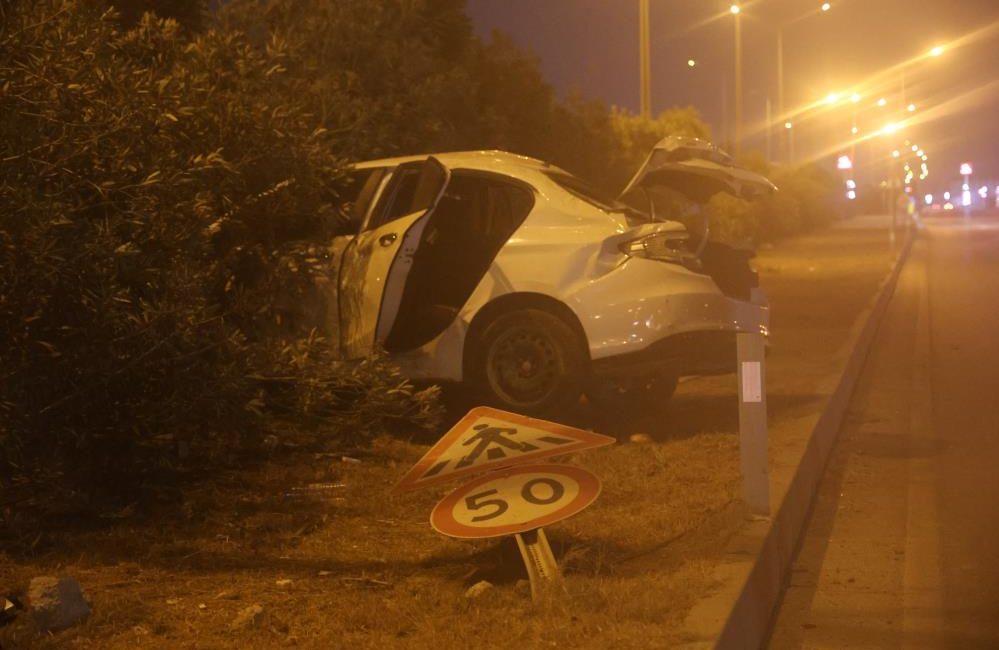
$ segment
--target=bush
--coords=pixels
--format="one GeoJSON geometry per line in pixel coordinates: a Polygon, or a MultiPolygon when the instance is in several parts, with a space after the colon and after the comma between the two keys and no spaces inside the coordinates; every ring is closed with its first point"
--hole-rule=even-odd
{"type": "Polygon", "coordinates": [[[712,239],[739,246],[751,246],[789,236],[830,223],[845,216],[846,208],[842,190],[842,184],[837,175],[813,163],[799,166],[771,167],[762,156],[751,154],[738,160],[740,165],[768,176],[779,189],[775,194],[749,202],[723,193],[713,197],[706,208],[710,219],[712,239]]]}
{"type": "MultiPolygon", "coordinates": [[[[256,48],[241,33],[210,28],[190,40],[181,37],[177,23],[146,14],[133,29],[122,30],[113,12],[79,0],[35,0],[11,9],[0,37],[0,156],[3,166],[0,205],[0,283],[0,464],[25,468],[45,455],[65,453],[84,474],[128,465],[134,454],[171,436],[219,436],[234,443],[253,431],[268,408],[268,393],[254,377],[290,372],[295,381],[317,371],[310,363],[281,364],[282,351],[317,325],[319,309],[302,310],[326,279],[322,250],[338,222],[331,206],[342,167],[335,138],[295,99],[305,81],[288,74],[287,46],[276,39],[256,48]]],[[[422,409],[425,395],[394,393],[404,403],[422,409]]],[[[379,364],[364,371],[394,381],[392,374],[379,364]]],[[[309,355],[308,360],[325,365],[329,353],[309,355]]],[[[355,371],[339,365],[335,371],[351,377],[355,371]]]]}

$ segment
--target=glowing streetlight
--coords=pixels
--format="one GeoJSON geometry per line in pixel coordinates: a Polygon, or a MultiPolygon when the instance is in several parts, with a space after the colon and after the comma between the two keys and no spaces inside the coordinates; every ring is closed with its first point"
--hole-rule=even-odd
{"type": "Polygon", "coordinates": [[[690,67],[692,68],[696,66],[696,61],[693,59],[688,59],[687,63],[688,67],[690,67]]]}
{"type": "Polygon", "coordinates": [[[939,45],[934,47],[930,50],[929,54],[934,57],[939,57],[943,53],[945,48],[939,45]]]}
{"type": "Polygon", "coordinates": [[[649,0],[639,0],[639,81],[640,99],[639,103],[641,116],[646,119],[651,118],[651,70],[650,39],[649,0]]]}
{"type": "Polygon", "coordinates": [[[788,130],[792,129],[794,127],[793,126],[792,122],[788,121],[787,120],[784,124],[784,128],[788,130]]]}
{"type": "Polygon", "coordinates": [[[896,150],[892,151],[892,157],[895,158],[899,158],[900,156],[900,152],[899,150],[896,150]]]}
{"type": "Polygon", "coordinates": [[[835,104],[838,101],[840,97],[838,93],[832,92],[825,97],[824,102],[829,105],[835,104]]]}
{"type": "Polygon", "coordinates": [[[852,93],[850,97],[850,101],[853,103],[858,103],[862,98],[860,94],[856,93],[852,93]]]}
{"type": "Polygon", "coordinates": [[[896,132],[901,128],[897,123],[888,123],[883,127],[882,132],[883,134],[888,135],[894,134],[896,132]]]}
{"type": "Polygon", "coordinates": [[[910,112],[915,112],[916,110],[916,106],[914,103],[910,103],[907,107],[907,111],[910,112]]]}
{"type": "Polygon", "coordinates": [[[859,128],[857,126],[853,126],[851,129],[851,133],[855,135],[859,132],[859,128]]]}
{"type": "MultiPolygon", "coordinates": [[[[819,13],[813,10],[786,21],[780,23],[776,25],[777,69],[777,112],[778,118],[785,116],[784,87],[784,71],[783,40],[784,30],[791,25],[819,14],[827,12],[832,8],[831,2],[823,2],[819,7],[819,13]]],[[[789,155],[789,161],[793,161],[793,156],[789,155]]],[[[768,129],[772,128],[772,124],[767,124],[768,129]]],[[[791,143],[788,142],[790,155],[791,143]]]]}
{"type": "Polygon", "coordinates": [[[886,106],[887,102],[885,98],[881,97],[877,102],[877,106],[882,107],[886,106]]]}
{"type": "Polygon", "coordinates": [[[730,11],[733,16],[734,38],[734,53],[735,57],[734,64],[734,117],[735,121],[733,149],[737,156],[741,150],[742,138],[742,122],[743,116],[742,112],[743,102],[742,54],[741,19],[740,15],[741,9],[737,3],[730,6],[730,11]]]}

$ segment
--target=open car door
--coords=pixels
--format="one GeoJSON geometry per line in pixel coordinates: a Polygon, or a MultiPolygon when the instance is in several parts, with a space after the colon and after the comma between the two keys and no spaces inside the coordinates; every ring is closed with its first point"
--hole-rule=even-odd
{"type": "Polygon", "coordinates": [[[440,199],[450,178],[450,172],[434,157],[425,160],[401,165],[394,172],[384,188],[364,227],[344,253],[339,274],[338,289],[340,337],[343,353],[349,358],[359,358],[370,354],[382,345],[395,320],[404,287],[428,217],[440,199]]]}

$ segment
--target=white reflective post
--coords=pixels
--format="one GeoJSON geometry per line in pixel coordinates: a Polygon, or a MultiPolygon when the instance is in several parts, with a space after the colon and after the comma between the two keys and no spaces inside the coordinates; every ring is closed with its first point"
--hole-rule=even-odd
{"type": "Polygon", "coordinates": [[[765,337],[757,332],[737,333],[737,352],[739,393],[740,465],[746,502],[754,514],[766,516],[770,513],[766,395],[765,337]]]}

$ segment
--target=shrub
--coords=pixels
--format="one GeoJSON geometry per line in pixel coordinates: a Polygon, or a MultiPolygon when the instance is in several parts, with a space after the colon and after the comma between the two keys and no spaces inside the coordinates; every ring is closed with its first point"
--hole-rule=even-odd
{"type": "Polygon", "coordinates": [[[775,194],[748,202],[722,193],[713,197],[706,208],[710,220],[712,238],[735,245],[748,246],[795,234],[830,223],[845,216],[846,212],[841,190],[842,184],[837,175],[814,163],[790,167],[771,167],[762,156],[752,154],[740,158],[739,165],[769,176],[779,189],[775,194]]]}
{"type": "MultiPolygon", "coordinates": [[[[286,73],[289,62],[285,44],[274,39],[257,48],[238,32],[210,28],[189,40],[181,37],[177,23],[146,14],[133,29],[122,30],[113,12],[79,0],[35,0],[10,10],[0,37],[0,161],[0,360],[0,464],[24,467],[46,455],[66,453],[84,473],[128,466],[136,453],[166,437],[212,435],[235,441],[258,424],[270,397],[255,378],[286,370],[309,383],[312,364],[282,364],[282,352],[317,325],[321,309],[304,309],[326,277],[322,250],[338,222],[331,206],[342,166],[336,141],[298,101],[304,81],[286,73]]],[[[427,397],[403,393],[401,412],[427,397]]],[[[339,366],[323,372],[356,376],[357,371],[339,366]]],[[[393,378],[382,364],[363,372],[393,378]]],[[[310,362],[326,364],[329,353],[309,355],[310,362]]]]}

